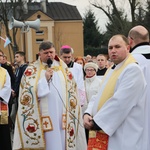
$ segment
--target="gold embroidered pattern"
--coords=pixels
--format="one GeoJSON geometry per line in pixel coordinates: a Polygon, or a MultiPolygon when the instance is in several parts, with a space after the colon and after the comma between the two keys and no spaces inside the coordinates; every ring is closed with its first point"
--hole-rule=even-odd
{"type": "Polygon", "coordinates": [[[74,81],[72,73],[67,69],[66,68],[67,78],[68,96],[68,100],[69,110],[67,124],[68,122],[67,126],[68,136],[67,140],[68,142],[68,147],[73,148],[75,148],[76,144],[76,135],[78,127],[78,121],[76,117],[77,117],[78,112],[76,92],[76,87],[77,87],[75,82],[74,81]]]}
{"type": "Polygon", "coordinates": [[[20,95],[19,102],[20,102],[19,104],[21,108],[20,114],[21,120],[20,125],[23,126],[19,129],[22,129],[25,137],[23,143],[25,142],[26,145],[38,145],[40,142],[41,136],[42,138],[41,133],[39,125],[40,124],[39,120],[36,116],[36,111],[38,111],[33,108],[35,108],[34,104],[35,105],[36,98],[33,93],[34,90],[32,85],[32,79],[35,79],[37,74],[36,75],[37,70],[35,66],[30,65],[26,70],[24,73],[24,82],[25,83],[21,84],[22,90],[22,95],[20,95]]]}

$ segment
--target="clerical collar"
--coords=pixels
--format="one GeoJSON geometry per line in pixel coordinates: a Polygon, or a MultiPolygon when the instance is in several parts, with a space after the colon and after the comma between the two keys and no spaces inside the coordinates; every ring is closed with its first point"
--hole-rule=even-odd
{"type": "Polygon", "coordinates": [[[72,60],[68,65],[67,63],[68,68],[72,68],[74,64],[74,62],[72,60]]]}
{"type": "Polygon", "coordinates": [[[115,69],[116,65],[114,64],[111,68],[111,69],[115,69]]]}
{"type": "Polygon", "coordinates": [[[103,70],[107,69],[105,66],[104,68],[100,69],[102,68],[98,68],[99,70],[103,70]]]}
{"type": "Polygon", "coordinates": [[[149,42],[144,42],[137,44],[137,45],[130,49],[130,54],[133,50],[134,52],[134,49],[140,46],[146,45],[150,45],[149,42]]]}

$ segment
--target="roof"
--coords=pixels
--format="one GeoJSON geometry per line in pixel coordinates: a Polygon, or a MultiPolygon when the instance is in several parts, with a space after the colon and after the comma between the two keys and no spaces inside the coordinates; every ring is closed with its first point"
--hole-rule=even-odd
{"type": "MultiPolygon", "coordinates": [[[[48,15],[51,18],[56,21],[69,20],[82,20],[82,18],[77,8],[76,7],[76,6],[69,5],[61,2],[47,2],[46,5],[47,13],[44,14],[48,15]]],[[[40,10],[41,11],[44,13],[42,10],[41,4],[37,2],[33,2],[35,3],[28,3],[28,14],[24,15],[24,18],[28,18],[35,13],[40,10]]]]}

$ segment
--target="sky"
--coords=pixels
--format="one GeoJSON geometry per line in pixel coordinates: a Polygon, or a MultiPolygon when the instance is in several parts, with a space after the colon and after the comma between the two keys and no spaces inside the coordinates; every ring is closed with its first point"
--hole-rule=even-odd
{"type": "Polygon", "coordinates": [[[101,32],[102,30],[102,32],[106,30],[105,25],[106,24],[108,19],[107,18],[105,14],[99,9],[96,8],[92,6],[91,5],[88,0],[49,0],[52,2],[61,2],[76,6],[82,17],[83,17],[87,9],[88,10],[90,8],[92,9],[96,18],[97,21],[98,19],[98,25],[100,29],[101,32]]]}

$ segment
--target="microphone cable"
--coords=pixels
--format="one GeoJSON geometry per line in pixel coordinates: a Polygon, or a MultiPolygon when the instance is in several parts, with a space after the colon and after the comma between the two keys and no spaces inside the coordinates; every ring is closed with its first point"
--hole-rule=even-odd
{"type": "MultiPolygon", "coordinates": [[[[76,119],[81,127],[84,128],[83,124],[82,124],[78,118],[68,110],[60,94],[60,93],[52,81],[52,80],[51,78],[51,82],[53,86],[56,90],[61,100],[61,102],[62,102],[64,107],[67,112],[69,112],[69,115],[70,113],[72,117],[76,119]]],[[[81,107],[80,110],[81,112],[81,107]]]]}

